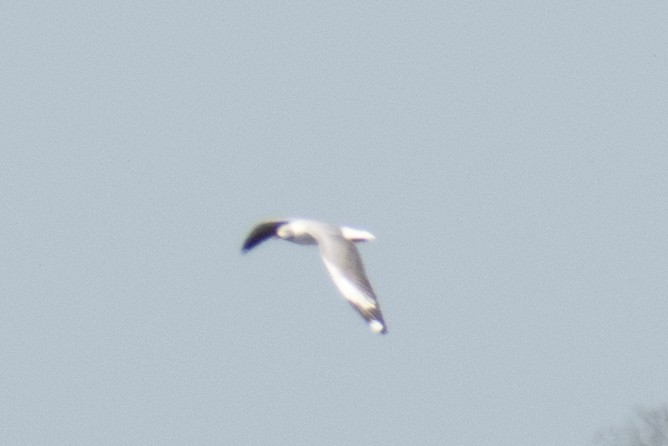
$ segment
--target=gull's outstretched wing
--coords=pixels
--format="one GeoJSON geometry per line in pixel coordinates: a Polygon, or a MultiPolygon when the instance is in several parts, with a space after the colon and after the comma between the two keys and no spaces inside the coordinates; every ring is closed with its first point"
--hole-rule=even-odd
{"type": "Polygon", "coordinates": [[[267,239],[276,235],[277,228],[286,223],[286,220],[272,220],[259,223],[253,228],[245,240],[242,247],[242,252],[247,252],[267,239]]]}
{"type": "Polygon", "coordinates": [[[319,237],[320,252],[323,260],[334,282],[343,296],[368,323],[373,332],[385,334],[387,330],[378,302],[366,275],[359,253],[354,243],[338,235],[328,234],[327,237],[319,237]]]}

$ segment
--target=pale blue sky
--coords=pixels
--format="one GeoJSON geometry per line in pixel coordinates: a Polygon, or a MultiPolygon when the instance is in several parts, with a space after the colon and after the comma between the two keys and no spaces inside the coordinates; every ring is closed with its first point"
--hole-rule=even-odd
{"type": "Polygon", "coordinates": [[[666,2],[568,1],[546,4],[524,2],[220,2],[8,3],[0,16],[0,272],[0,444],[461,445],[588,445],[598,429],[621,421],[637,406],[668,402],[668,7],[666,2]],[[238,249],[246,233],[260,218],[297,215],[366,228],[378,238],[360,248],[391,333],[376,337],[339,296],[314,250],[274,241],[242,257],[238,249]]]}

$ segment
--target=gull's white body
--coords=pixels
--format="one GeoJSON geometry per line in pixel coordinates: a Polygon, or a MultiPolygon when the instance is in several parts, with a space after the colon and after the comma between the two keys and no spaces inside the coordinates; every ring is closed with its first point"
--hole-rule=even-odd
{"type": "Polygon", "coordinates": [[[242,251],[247,252],[270,237],[276,237],[303,245],[315,244],[319,245],[321,257],[335,284],[343,296],[366,321],[373,332],[385,334],[387,330],[376,297],[366,276],[362,262],[354,243],[364,241],[373,240],[375,237],[367,231],[345,227],[340,227],[316,221],[300,219],[281,219],[264,221],[255,226],[243,243],[242,251]]]}

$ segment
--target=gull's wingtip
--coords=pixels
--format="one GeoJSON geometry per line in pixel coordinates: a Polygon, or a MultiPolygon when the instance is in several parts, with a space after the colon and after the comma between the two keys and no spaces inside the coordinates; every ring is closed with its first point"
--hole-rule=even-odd
{"type": "Polygon", "coordinates": [[[370,320],[369,322],[369,326],[372,332],[376,334],[385,334],[387,333],[387,329],[385,325],[385,324],[378,320],[370,320]]]}
{"type": "Polygon", "coordinates": [[[240,250],[240,253],[243,255],[249,252],[254,246],[255,245],[249,246],[249,242],[245,242],[242,246],[240,250]]]}
{"type": "Polygon", "coordinates": [[[286,223],[286,220],[268,220],[260,223],[255,226],[245,240],[241,249],[242,254],[246,253],[262,242],[270,238],[275,236],[277,228],[286,223]]]}

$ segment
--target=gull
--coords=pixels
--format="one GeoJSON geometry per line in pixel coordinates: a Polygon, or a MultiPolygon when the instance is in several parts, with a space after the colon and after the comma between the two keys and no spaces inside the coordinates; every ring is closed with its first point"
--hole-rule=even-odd
{"type": "Polygon", "coordinates": [[[373,235],[366,231],[343,226],[337,226],[317,221],[301,219],[274,219],[260,222],[251,231],[245,240],[242,247],[242,253],[246,253],[259,244],[270,238],[278,238],[302,245],[318,244],[323,261],[335,284],[343,296],[350,304],[367,322],[372,332],[376,333],[385,334],[387,329],[377,299],[367,277],[355,243],[376,239],[373,235]]]}

